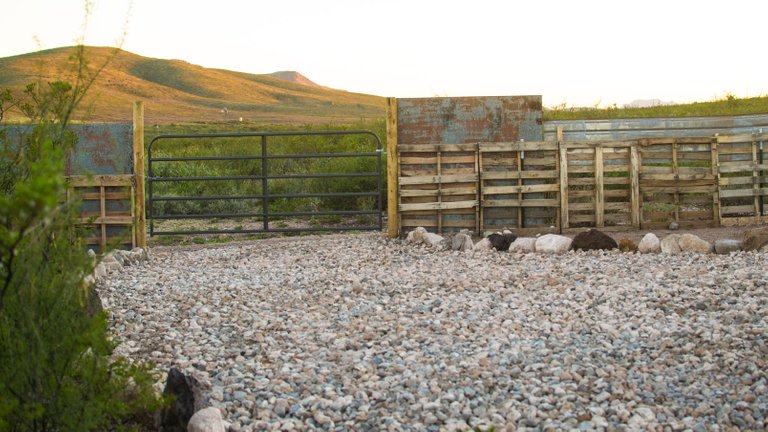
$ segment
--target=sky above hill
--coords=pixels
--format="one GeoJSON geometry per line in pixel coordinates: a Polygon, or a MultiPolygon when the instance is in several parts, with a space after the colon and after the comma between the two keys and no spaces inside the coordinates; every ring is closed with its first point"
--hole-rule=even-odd
{"type": "Polygon", "coordinates": [[[740,97],[768,95],[768,61],[763,50],[768,1],[663,0],[625,1],[570,0],[528,1],[497,0],[307,0],[273,1],[224,0],[214,2],[194,0],[2,0],[4,39],[0,47],[0,58],[78,43],[96,46],[117,46],[141,56],[183,60],[206,67],[252,73],[297,70],[319,85],[382,96],[411,97],[542,94],[545,105],[592,106],[622,105],[638,98],[680,102],[707,101],[730,94],[740,97]]]}

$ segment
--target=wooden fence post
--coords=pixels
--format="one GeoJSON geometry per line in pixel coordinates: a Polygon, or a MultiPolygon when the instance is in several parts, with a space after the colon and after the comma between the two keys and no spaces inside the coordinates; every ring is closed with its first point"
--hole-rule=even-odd
{"type": "Polygon", "coordinates": [[[396,238],[399,234],[398,195],[398,171],[397,142],[398,138],[397,129],[397,103],[396,98],[387,98],[387,105],[387,190],[388,204],[387,208],[388,220],[388,238],[396,238]]]}
{"type": "Polygon", "coordinates": [[[595,213],[596,227],[600,228],[604,227],[604,150],[602,144],[595,146],[594,168],[595,168],[594,176],[595,174],[595,213]]]}
{"type": "Polygon", "coordinates": [[[632,144],[630,148],[630,187],[631,209],[631,219],[633,227],[637,229],[641,228],[642,215],[640,201],[639,175],[640,169],[639,141],[632,144]]]}
{"type": "Polygon", "coordinates": [[[568,184],[568,170],[567,147],[564,138],[563,130],[562,126],[557,126],[557,142],[559,153],[559,171],[560,193],[560,232],[562,233],[563,229],[569,228],[568,184]]]}
{"type": "Polygon", "coordinates": [[[718,227],[721,226],[721,220],[722,216],[720,206],[720,192],[719,167],[718,134],[715,133],[711,141],[711,169],[714,179],[715,187],[713,193],[713,216],[718,227]]]}
{"type": "Polygon", "coordinates": [[[146,248],[146,221],[145,198],[144,180],[145,176],[144,161],[144,117],[143,102],[137,100],[133,105],[133,166],[135,182],[135,223],[134,227],[136,242],[136,246],[146,248]]]}

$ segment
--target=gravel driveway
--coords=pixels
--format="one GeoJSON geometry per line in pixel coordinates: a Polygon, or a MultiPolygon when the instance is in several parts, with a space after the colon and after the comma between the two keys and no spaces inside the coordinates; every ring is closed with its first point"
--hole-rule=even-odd
{"type": "Polygon", "coordinates": [[[670,256],[572,252],[558,256],[534,254],[437,252],[370,233],[273,239],[208,247],[154,248],[143,267],[129,267],[100,285],[101,296],[112,312],[112,330],[123,342],[117,352],[155,362],[163,371],[174,364],[210,384],[210,404],[221,408],[232,430],[466,430],[473,427],[519,430],[606,429],[611,430],[765,430],[768,426],[768,254],[670,256]]]}

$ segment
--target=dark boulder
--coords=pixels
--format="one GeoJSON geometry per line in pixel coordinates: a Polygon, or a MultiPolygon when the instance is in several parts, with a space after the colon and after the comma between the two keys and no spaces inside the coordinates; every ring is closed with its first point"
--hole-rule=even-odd
{"type": "Polygon", "coordinates": [[[195,378],[185,375],[176,368],[171,368],[169,372],[166,384],[162,394],[171,396],[173,400],[161,413],[160,428],[161,432],[183,432],[187,431],[188,422],[195,412],[195,391],[198,386],[195,378]]]}
{"type": "Polygon", "coordinates": [[[574,237],[572,244],[572,249],[577,250],[609,250],[618,248],[618,244],[613,238],[602,232],[596,229],[592,229],[578,234],[574,237]]]}
{"type": "Polygon", "coordinates": [[[489,240],[493,248],[498,251],[508,251],[510,246],[515,240],[518,237],[514,234],[509,233],[505,234],[495,233],[488,236],[488,240],[489,240]]]}

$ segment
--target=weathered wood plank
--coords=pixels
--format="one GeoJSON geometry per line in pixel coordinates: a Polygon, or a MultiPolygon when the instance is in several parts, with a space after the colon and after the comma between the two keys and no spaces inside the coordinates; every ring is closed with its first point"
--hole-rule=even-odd
{"type": "Polygon", "coordinates": [[[555,184],[543,184],[539,185],[506,186],[487,186],[483,188],[483,195],[507,194],[518,193],[530,193],[553,192],[559,191],[559,185],[555,184]]]}
{"type": "Polygon", "coordinates": [[[720,189],[720,198],[750,197],[768,196],[768,186],[767,188],[747,189],[741,189],[733,190],[729,189],[725,190],[720,189]]]}
{"type": "Polygon", "coordinates": [[[555,199],[525,199],[521,200],[513,199],[486,199],[481,200],[482,205],[486,207],[528,207],[559,207],[560,205],[559,200],[555,199]]]}
{"type": "Polygon", "coordinates": [[[549,171],[484,171],[480,173],[481,180],[505,180],[528,179],[553,179],[558,178],[558,171],[554,170],[549,171]]]}
{"type": "Polygon", "coordinates": [[[132,186],[135,179],[133,175],[102,175],[86,176],[79,175],[75,176],[67,176],[66,180],[71,187],[100,187],[102,186],[107,187],[132,186]]]}
{"type": "Polygon", "coordinates": [[[398,181],[400,185],[422,185],[427,184],[450,183],[464,183],[475,182],[479,179],[477,174],[463,174],[461,175],[442,175],[420,176],[399,177],[398,181]]]}
{"type": "Polygon", "coordinates": [[[466,201],[442,202],[425,203],[407,204],[400,204],[399,208],[401,212],[424,210],[442,210],[466,208],[474,207],[478,205],[478,200],[468,200],[466,201]]]}
{"type": "Polygon", "coordinates": [[[557,144],[553,142],[548,142],[540,141],[542,142],[527,141],[525,142],[496,142],[492,143],[486,142],[480,142],[478,148],[481,153],[492,152],[507,152],[524,150],[522,151],[553,151],[557,150],[557,144]]]}

